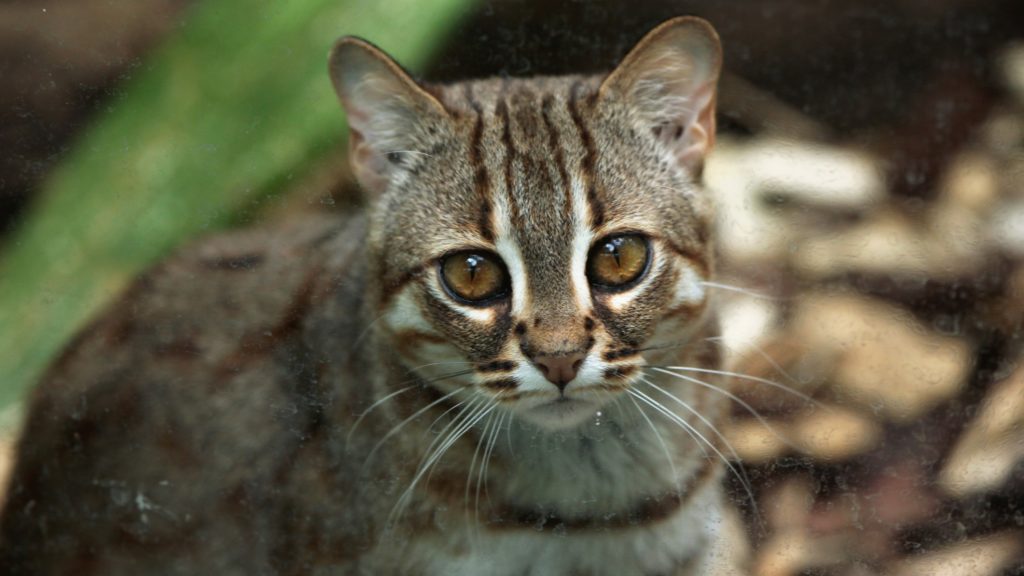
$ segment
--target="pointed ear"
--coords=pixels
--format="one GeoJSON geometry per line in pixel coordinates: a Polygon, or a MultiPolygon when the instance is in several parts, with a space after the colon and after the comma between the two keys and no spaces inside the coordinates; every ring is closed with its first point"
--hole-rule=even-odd
{"type": "Polygon", "coordinates": [[[647,34],[627,55],[615,70],[605,79],[600,88],[598,99],[614,99],[624,102],[639,121],[642,128],[651,130],[691,174],[699,175],[706,155],[713,146],[715,134],[715,102],[722,57],[718,36],[709,23],[696,17],[680,17],[665,22],[647,34]]]}
{"type": "Polygon", "coordinates": [[[364,40],[353,37],[343,37],[336,42],[329,56],[329,73],[336,92],[345,110],[350,131],[349,142],[350,159],[355,174],[364,190],[376,195],[384,191],[401,167],[403,153],[416,150],[422,135],[418,129],[431,119],[448,115],[442,105],[413,81],[402,68],[382,51],[364,40]]]}

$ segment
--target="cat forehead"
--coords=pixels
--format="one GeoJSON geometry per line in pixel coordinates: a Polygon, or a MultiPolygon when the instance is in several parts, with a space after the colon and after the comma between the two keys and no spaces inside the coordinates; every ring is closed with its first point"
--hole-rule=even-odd
{"type": "Polygon", "coordinates": [[[600,111],[595,103],[601,77],[568,76],[521,79],[489,79],[427,88],[449,112],[451,130],[438,130],[436,141],[423,144],[432,154],[415,157],[412,177],[397,191],[397,195],[420,194],[437,199],[437,207],[450,212],[445,221],[457,229],[474,232],[490,242],[495,231],[486,227],[492,215],[477,213],[475,224],[466,220],[465,213],[501,209],[511,210],[518,240],[545,239],[544,244],[565,243],[574,221],[585,217],[592,228],[615,224],[622,228],[664,225],[665,207],[675,203],[687,204],[691,183],[680,180],[667,159],[662,158],[649,135],[637,133],[627,120],[628,111],[605,104],[600,111]],[[583,195],[586,203],[573,202],[573,195],[583,195]]]}

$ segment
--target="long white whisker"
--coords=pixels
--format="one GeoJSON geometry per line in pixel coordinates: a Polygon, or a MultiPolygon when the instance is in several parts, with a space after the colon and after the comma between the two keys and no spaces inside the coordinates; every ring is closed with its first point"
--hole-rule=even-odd
{"type": "Polygon", "coordinates": [[[824,408],[821,404],[808,395],[784,385],[767,379],[740,373],[729,371],[683,366],[662,366],[660,367],[676,370],[722,375],[760,383],[768,385],[784,391],[818,407],[824,408]]]}
{"type": "Polygon", "coordinates": [[[493,418],[489,417],[485,423],[482,433],[478,439],[476,447],[468,469],[464,492],[464,511],[468,519],[469,509],[469,498],[470,488],[477,458],[480,452],[482,446],[486,444],[484,440],[488,431],[493,423],[493,418]]]}
{"type": "Polygon", "coordinates": [[[484,400],[470,409],[469,414],[448,436],[445,440],[433,453],[422,468],[417,474],[407,490],[408,493],[413,489],[423,474],[432,469],[434,465],[447,450],[460,438],[496,407],[495,405],[488,405],[484,400]]]}
{"type": "Polygon", "coordinates": [[[651,429],[659,443],[669,464],[672,477],[672,484],[678,495],[679,489],[678,483],[679,478],[674,461],[662,436],[653,423],[640,406],[631,394],[628,397],[651,429]]]}
{"type": "Polygon", "coordinates": [[[731,285],[721,283],[705,281],[701,281],[700,283],[705,286],[743,294],[752,297],[772,301],[777,301],[781,300],[780,298],[763,294],[747,289],[731,285]]]}
{"type": "Polygon", "coordinates": [[[413,389],[417,388],[420,384],[412,384],[412,385],[402,388],[383,397],[372,404],[358,416],[349,431],[346,437],[346,446],[350,445],[352,436],[356,429],[365,417],[373,410],[387,401],[401,394],[413,389]]]}
{"type": "Polygon", "coordinates": [[[433,157],[433,155],[425,152],[414,150],[392,150],[385,153],[386,154],[393,154],[397,153],[402,154],[415,154],[427,157],[433,157]]]}
{"type": "MultiPolygon", "coordinates": [[[[455,417],[450,419],[433,440],[432,440],[420,462],[420,466],[424,466],[427,461],[435,452],[435,447],[439,448],[451,437],[449,430],[453,432],[467,421],[478,408],[482,408],[487,400],[482,396],[473,396],[475,397],[463,402],[467,404],[455,417]]],[[[457,406],[453,406],[432,423],[431,428],[436,421],[452,411],[457,406]]],[[[429,483],[432,476],[432,470],[427,474],[426,483],[429,483]]]]}
{"type": "Polygon", "coordinates": [[[427,405],[423,407],[391,429],[374,447],[370,452],[364,462],[364,468],[372,459],[379,448],[389,439],[399,432],[403,427],[423,414],[433,407],[443,402],[449,398],[462,391],[462,389],[457,389],[446,394],[427,405]]]}
{"type": "MultiPolygon", "coordinates": [[[[722,460],[740,482],[748,496],[756,516],[760,518],[759,512],[750,482],[735,450],[725,437],[709,420],[688,404],[647,378],[641,378],[642,381],[664,394],[690,412],[713,431],[720,440],[724,443],[731,454],[740,466],[739,470],[711,443],[695,429],[694,430],[712,449],[722,460]]],[[[684,419],[678,417],[681,421],[684,419]]]]}
{"type": "Polygon", "coordinates": [[[631,388],[626,391],[635,396],[678,425],[691,437],[701,450],[704,457],[709,458],[705,445],[708,444],[707,440],[687,422],[672,412],[649,396],[638,390],[631,388]]]}
{"type": "MultiPolygon", "coordinates": [[[[441,362],[434,362],[420,365],[410,368],[406,372],[407,374],[411,374],[421,369],[433,366],[446,365],[470,365],[474,364],[473,362],[463,361],[445,361],[441,362]]],[[[467,374],[471,371],[466,371],[467,374]]]]}
{"type": "Polygon", "coordinates": [[[489,464],[503,419],[507,416],[508,412],[502,412],[499,416],[496,424],[490,432],[486,448],[484,452],[483,463],[477,477],[474,512],[474,519],[477,526],[479,526],[479,508],[481,488],[482,483],[486,493],[487,487],[489,464]]]}
{"type": "Polygon", "coordinates": [[[698,385],[719,393],[731,399],[739,404],[753,416],[770,432],[777,438],[791,448],[797,449],[790,441],[778,433],[768,421],[748,403],[739,397],[725,389],[695,378],[681,374],[677,374],[668,370],[657,367],[653,367],[654,370],[698,385]]]}
{"type": "Polygon", "coordinates": [[[493,403],[489,407],[485,401],[472,409],[470,414],[449,436],[442,445],[435,450],[427,460],[424,465],[420,467],[413,479],[398,500],[390,516],[388,524],[393,526],[400,517],[411,500],[413,492],[418,483],[428,471],[432,470],[434,466],[439,460],[463,435],[496,407],[493,403]]]}
{"type": "MultiPolygon", "coordinates": [[[[802,385],[803,383],[786,370],[762,348],[753,342],[748,342],[745,345],[750,347],[769,363],[772,367],[787,378],[791,382],[795,384],[802,385]]],[[[725,342],[725,338],[721,336],[706,337],[705,341],[717,342],[731,350],[735,350],[735,348],[730,346],[725,342]]]]}

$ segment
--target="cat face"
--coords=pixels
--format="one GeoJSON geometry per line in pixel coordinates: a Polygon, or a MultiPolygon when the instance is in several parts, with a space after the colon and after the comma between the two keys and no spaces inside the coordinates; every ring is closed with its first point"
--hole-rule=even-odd
{"type": "Polygon", "coordinates": [[[607,78],[566,77],[524,80],[496,79],[427,88],[415,84],[398,66],[372,46],[355,39],[341,40],[331,57],[332,78],[349,116],[351,156],[357,177],[373,199],[370,246],[378,295],[379,325],[402,363],[444,393],[486,399],[545,429],[577,427],[632,384],[648,358],[677,349],[700,327],[707,299],[703,285],[711,269],[710,204],[696,183],[703,158],[713,142],[715,86],[721,62],[717,37],[704,21],[686,18],[669,21],[649,34],[607,78]]]}

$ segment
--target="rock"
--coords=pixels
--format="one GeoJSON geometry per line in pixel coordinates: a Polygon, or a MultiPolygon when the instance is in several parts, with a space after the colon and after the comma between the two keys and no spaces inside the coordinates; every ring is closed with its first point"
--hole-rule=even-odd
{"type": "Polygon", "coordinates": [[[892,571],[892,576],[996,576],[1002,574],[1005,569],[1009,568],[1024,550],[1024,532],[1003,532],[974,540],[963,542],[908,558],[897,565],[896,569],[892,571]]]}
{"type": "Polygon", "coordinates": [[[820,460],[831,462],[845,460],[874,448],[878,443],[882,434],[880,426],[868,418],[852,410],[833,405],[823,405],[806,414],[798,416],[790,426],[782,429],[782,435],[790,440],[804,453],[820,460]]]}
{"type": "Polygon", "coordinates": [[[797,307],[793,319],[794,330],[809,347],[829,351],[837,356],[832,380],[835,393],[897,422],[906,423],[924,414],[942,402],[952,397],[963,387],[970,367],[971,353],[969,346],[960,339],[937,334],[925,328],[906,311],[878,300],[843,294],[818,293],[806,297],[797,307]]]}
{"type": "Polygon", "coordinates": [[[1016,465],[1024,459],[1024,355],[1016,370],[1003,380],[995,384],[986,397],[980,410],[960,438],[939,475],[940,486],[948,493],[961,498],[995,490],[1007,482],[1016,465]]]}

